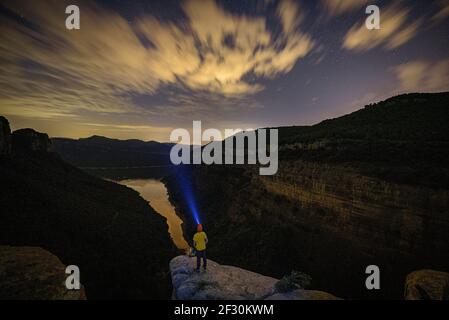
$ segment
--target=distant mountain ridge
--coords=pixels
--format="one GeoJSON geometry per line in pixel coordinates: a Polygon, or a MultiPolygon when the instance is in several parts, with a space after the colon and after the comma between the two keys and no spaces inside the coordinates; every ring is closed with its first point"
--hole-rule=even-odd
{"type": "Polygon", "coordinates": [[[125,140],[113,139],[101,136],[92,136],[88,138],[75,139],[61,138],[52,138],[55,149],[65,160],[79,167],[114,167],[123,166],[125,167],[134,166],[164,165],[168,164],[171,144],[148,141],[148,142],[136,139],[125,140]]]}
{"type": "Polygon", "coordinates": [[[167,143],[161,143],[153,141],[143,141],[135,139],[125,140],[121,140],[98,136],[91,136],[93,137],[79,139],[57,138],[51,138],[56,152],[66,161],[95,175],[111,178],[153,177],[157,178],[168,173],[171,169],[170,152],[172,145],[167,143]]]}

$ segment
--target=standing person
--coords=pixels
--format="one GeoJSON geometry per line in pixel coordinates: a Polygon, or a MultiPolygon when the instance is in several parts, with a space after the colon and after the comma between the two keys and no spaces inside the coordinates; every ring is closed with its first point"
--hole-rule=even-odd
{"type": "Polygon", "coordinates": [[[206,250],[206,246],[208,242],[208,239],[206,234],[203,230],[202,224],[198,224],[197,229],[197,233],[194,234],[193,241],[194,247],[196,251],[197,263],[197,265],[196,272],[200,272],[201,261],[201,257],[203,260],[203,267],[204,271],[206,271],[207,265],[206,250]]]}

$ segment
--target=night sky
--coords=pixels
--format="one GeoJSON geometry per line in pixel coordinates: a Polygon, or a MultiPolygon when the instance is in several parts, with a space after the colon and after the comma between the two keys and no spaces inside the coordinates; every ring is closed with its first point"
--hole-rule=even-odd
{"type": "Polygon", "coordinates": [[[0,0],[0,114],[9,118],[13,129],[30,127],[53,136],[77,138],[98,135],[118,138],[168,141],[171,129],[180,127],[191,128],[193,120],[203,120],[203,127],[226,128],[249,128],[313,124],[325,119],[347,114],[368,104],[405,92],[436,92],[449,90],[449,1],[375,1],[355,0],[279,1],[246,1],[242,0],[214,1],[201,0],[171,1],[45,1],[0,0]],[[79,5],[81,12],[81,30],[65,29],[65,7],[70,4],[79,5]],[[365,9],[368,4],[377,4],[381,11],[381,29],[369,31],[364,24],[366,18],[365,9]]]}

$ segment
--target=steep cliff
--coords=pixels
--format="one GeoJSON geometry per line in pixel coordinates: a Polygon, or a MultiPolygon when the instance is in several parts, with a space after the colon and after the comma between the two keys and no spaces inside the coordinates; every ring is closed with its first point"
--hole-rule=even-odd
{"type": "Polygon", "coordinates": [[[120,185],[94,177],[65,162],[52,150],[51,143],[46,135],[27,129],[14,132],[11,157],[0,158],[0,245],[36,246],[52,252],[66,265],[77,265],[80,269],[81,277],[89,299],[121,298],[168,298],[170,285],[166,273],[166,267],[176,250],[170,240],[165,220],[152,209],[135,191],[120,185]]]}
{"type": "Polygon", "coordinates": [[[405,300],[449,300],[449,273],[432,270],[418,270],[407,275],[405,287],[405,300]]]}
{"type": "Polygon", "coordinates": [[[38,247],[22,247],[0,246],[0,300],[84,300],[86,297],[83,286],[78,290],[68,290],[65,285],[66,276],[65,272],[66,266],[64,266],[58,258],[49,252],[38,247]]]}
{"type": "Polygon", "coordinates": [[[184,166],[173,176],[167,180],[173,201],[177,203],[179,214],[185,217],[187,233],[192,234],[195,227],[184,195],[179,189],[179,183],[182,179],[190,181],[192,193],[197,201],[201,218],[211,241],[208,251],[210,257],[221,263],[231,264],[275,277],[279,277],[293,270],[300,270],[312,276],[316,288],[333,293],[344,298],[401,298],[403,294],[403,283],[407,273],[426,267],[449,272],[449,176],[447,123],[449,123],[449,93],[399,96],[365,108],[350,115],[307,127],[279,128],[279,172],[273,176],[260,176],[256,166],[184,166]],[[382,276],[382,289],[369,291],[365,288],[365,268],[370,264],[379,265],[382,276]],[[244,247],[245,255],[239,254],[244,247]]]}
{"type": "Polygon", "coordinates": [[[276,284],[279,280],[236,267],[221,265],[209,260],[207,272],[195,273],[196,259],[185,256],[179,256],[171,260],[170,265],[170,269],[173,287],[173,299],[188,300],[261,300],[265,299],[270,300],[336,300],[338,298],[328,293],[312,290],[296,289],[289,292],[277,292],[276,284]]]}
{"type": "Polygon", "coordinates": [[[11,131],[9,125],[9,123],[7,119],[1,116],[0,117],[0,157],[9,155],[11,151],[11,131]]]}
{"type": "Polygon", "coordinates": [[[53,152],[53,148],[52,143],[47,134],[40,133],[32,129],[19,129],[21,130],[14,131],[12,135],[12,147],[15,152],[25,151],[40,152],[53,152]]]}

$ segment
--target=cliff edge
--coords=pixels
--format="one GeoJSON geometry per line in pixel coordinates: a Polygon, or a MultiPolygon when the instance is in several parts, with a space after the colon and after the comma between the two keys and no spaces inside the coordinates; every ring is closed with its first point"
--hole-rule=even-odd
{"type": "Polygon", "coordinates": [[[449,300],[449,273],[433,270],[419,270],[411,273],[407,276],[405,286],[405,300],[449,300]]]}
{"type": "Polygon", "coordinates": [[[171,260],[170,265],[170,269],[173,287],[173,294],[172,298],[176,300],[275,300],[334,300],[338,298],[328,293],[319,291],[298,289],[287,293],[281,293],[276,291],[275,286],[278,280],[274,278],[265,276],[243,269],[237,267],[221,265],[213,261],[208,260],[207,272],[202,271],[199,273],[195,273],[196,259],[186,256],[178,256],[171,260]]]}
{"type": "Polygon", "coordinates": [[[52,143],[47,134],[38,132],[32,129],[20,129],[12,133],[12,147],[14,151],[21,151],[46,152],[50,153],[53,152],[53,148],[52,143]]]}
{"type": "Polygon", "coordinates": [[[0,157],[2,156],[6,156],[10,155],[11,151],[11,132],[8,120],[0,115],[0,157]]]}

